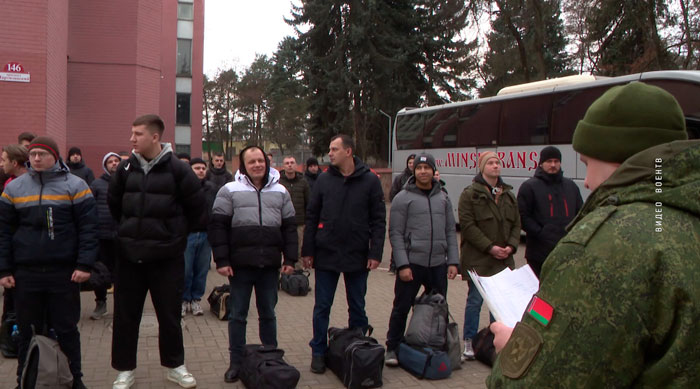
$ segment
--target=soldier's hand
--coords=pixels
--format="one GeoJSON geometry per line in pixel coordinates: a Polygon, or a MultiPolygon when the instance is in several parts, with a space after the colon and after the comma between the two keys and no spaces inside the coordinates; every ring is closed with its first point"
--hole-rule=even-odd
{"type": "Polygon", "coordinates": [[[367,267],[369,270],[373,270],[377,268],[379,266],[380,262],[375,259],[368,259],[368,262],[367,267]]]}
{"type": "Polygon", "coordinates": [[[225,267],[217,268],[217,272],[221,275],[227,277],[231,277],[235,274],[234,273],[231,266],[223,266],[225,267]]]}
{"type": "Polygon", "coordinates": [[[495,350],[498,354],[502,350],[512,335],[513,329],[500,322],[495,322],[490,324],[490,329],[494,336],[494,344],[495,350]]]}
{"type": "Polygon", "coordinates": [[[81,283],[87,281],[90,277],[91,273],[82,271],[77,269],[72,273],[71,280],[72,282],[77,283],[81,283]]]}
{"type": "Polygon", "coordinates": [[[281,269],[281,272],[288,275],[294,273],[294,267],[287,265],[283,265],[281,269]]]}
{"type": "Polygon", "coordinates": [[[447,278],[451,280],[456,278],[456,277],[458,273],[458,267],[455,265],[449,265],[448,268],[447,274],[447,278]]]}
{"type": "Polygon", "coordinates": [[[0,286],[1,286],[7,289],[10,289],[15,287],[15,281],[14,276],[11,275],[0,278],[0,286]]]}
{"type": "Polygon", "coordinates": [[[303,256],[301,259],[303,263],[303,267],[307,269],[312,267],[313,265],[313,259],[315,259],[311,256],[303,256]]]}
{"type": "Polygon", "coordinates": [[[406,267],[408,268],[401,269],[399,272],[399,278],[402,280],[400,281],[409,282],[413,280],[412,271],[410,267],[406,267]]]}

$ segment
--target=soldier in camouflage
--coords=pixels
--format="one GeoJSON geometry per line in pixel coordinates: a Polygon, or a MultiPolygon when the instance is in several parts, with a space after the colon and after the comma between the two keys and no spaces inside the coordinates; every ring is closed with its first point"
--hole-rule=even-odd
{"type": "Polygon", "coordinates": [[[688,141],[682,109],[671,95],[659,88],[635,82],[612,88],[594,102],[576,128],[572,145],[587,166],[586,186],[593,191],[564,237],[548,257],[542,270],[541,287],[519,323],[512,330],[499,323],[492,324],[497,350],[505,343],[487,383],[492,388],[526,387],[531,388],[556,387],[696,387],[700,381],[700,332],[695,328],[700,320],[700,150],[700,141],[688,141]]]}

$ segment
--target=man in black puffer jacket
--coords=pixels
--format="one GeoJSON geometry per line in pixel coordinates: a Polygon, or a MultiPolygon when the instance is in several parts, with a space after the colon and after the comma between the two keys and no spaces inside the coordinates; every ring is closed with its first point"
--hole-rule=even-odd
{"type": "Polygon", "coordinates": [[[184,287],[184,253],[189,229],[204,211],[205,202],[199,181],[190,167],[175,157],[170,144],[160,142],[164,128],[163,120],[156,115],[144,115],[133,121],[131,139],[133,151],[129,159],[121,162],[110,183],[108,194],[108,203],[113,217],[119,220],[118,241],[119,252],[116,266],[115,303],[112,349],[112,365],[119,373],[114,383],[114,387],[129,387],[133,384],[136,365],[139,326],[146,294],[150,292],[159,323],[159,347],[162,366],[168,368],[167,378],[184,387],[194,387],[197,383],[184,365],[184,353],[182,329],[180,325],[182,295],[184,287]]]}
{"type": "Polygon", "coordinates": [[[71,173],[85,180],[88,185],[91,185],[95,178],[93,173],[91,169],[86,166],[82,158],[82,154],[80,148],[76,147],[71,147],[68,153],[68,157],[65,162],[69,169],[71,173]]]}
{"type": "Polygon", "coordinates": [[[379,179],[361,160],[353,156],[354,143],[348,135],[338,135],[331,139],[329,154],[331,165],[328,170],[320,175],[315,185],[307,210],[302,255],[306,267],[313,266],[315,270],[315,303],[313,315],[313,338],[310,343],[312,350],[311,372],[321,375],[325,370],[324,356],[328,348],[327,334],[330,312],[340,274],[343,273],[349,310],[348,326],[367,330],[368,320],[365,310],[365,298],[369,270],[376,269],[381,260],[385,235],[386,215],[384,196],[379,179]]]}
{"type": "MultiPolygon", "coordinates": [[[[102,263],[109,272],[109,275],[113,274],[116,251],[116,241],[118,225],[117,221],[112,217],[107,203],[108,189],[111,175],[115,173],[121,160],[118,154],[109,151],[103,158],[103,168],[105,173],[93,182],[90,187],[97,204],[99,249],[97,260],[102,263]]],[[[107,287],[96,287],[94,291],[96,299],[96,306],[90,318],[96,320],[107,314],[106,300],[107,296],[107,287]]]]}
{"type": "Polygon", "coordinates": [[[206,179],[214,184],[218,190],[227,183],[232,181],[233,177],[231,173],[227,170],[225,160],[224,153],[219,151],[220,152],[214,152],[210,166],[206,174],[206,179]]]}
{"type": "Polygon", "coordinates": [[[564,177],[561,167],[561,153],[556,147],[546,146],[540,153],[539,165],[534,176],[523,183],[520,188],[517,197],[522,227],[526,234],[526,249],[525,258],[535,274],[539,277],[542,266],[546,258],[562,237],[566,235],[565,227],[572,221],[582,207],[583,201],[579,189],[572,180],[564,177]]]}

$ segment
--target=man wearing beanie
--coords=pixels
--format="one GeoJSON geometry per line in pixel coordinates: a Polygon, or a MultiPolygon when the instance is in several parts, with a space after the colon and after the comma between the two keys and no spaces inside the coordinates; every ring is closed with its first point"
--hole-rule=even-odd
{"type": "Polygon", "coordinates": [[[0,285],[6,288],[15,288],[17,322],[20,335],[17,375],[19,383],[34,327],[39,334],[43,328],[54,328],[60,348],[67,357],[73,378],[73,388],[85,388],[82,383],[80,337],[77,325],[80,317],[80,302],[79,283],[87,281],[97,254],[97,248],[95,200],[85,181],[71,174],[59,156],[57,143],[50,138],[41,136],[34,139],[28,148],[29,157],[28,172],[9,183],[0,198],[0,285]]]}
{"type": "Polygon", "coordinates": [[[218,189],[214,183],[206,180],[207,166],[203,159],[195,157],[191,159],[189,163],[193,171],[199,180],[205,200],[206,210],[202,212],[197,221],[190,229],[187,240],[187,246],[185,252],[185,271],[184,290],[182,300],[181,314],[183,317],[189,312],[196,316],[201,316],[204,312],[200,302],[205,291],[207,274],[210,266],[211,258],[211,248],[208,241],[207,228],[212,212],[212,208],[218,189]]]}
{"type": "Polygon", "coordinates": [[[309,193],[313,190],[314,185],[319,175],[319,165],[318,160],[314,157],[309,157],[306,162],[306,167],[304,177],[309,185],[309,193]]]}
{"type": "Polygon", "coordinates": [[[442,191],[439,182],[433,177],[436,169],[434,156],[427,154],[419,154],[414,161],[414,170],[404,187],[393,200],[390,217],[389,236],[398,273],[396,277],[394,291],[395,295],[387,334],[385,362],[387,366],[398,366],[396,350],[404,334],[408,314],[422,285],[428,291],[434,290],[447,297],[447,279],[454,279],[458,272],[459,257],[452,206],[447,194],[442,191]]]}
{"type": "Polygon", "coordinates": [[[527,245],[525,258],[535,274],[539,277],[542,265],[548,255],[560,239],[566,234],[565,227],[571,222],[582,206],[583,202],[579,189],[571,179],[563,177],[563,171],[561,167],[561,152],[555,146],[547,146],[541,150],[539,164],[533,177],[524,182],[520,187],[517,197],[522,226],[527,235],[527,245]]]}
{"type": "Polygon", "coordinates": [[[175,157],[170,143],[161,143],[165,127],[161,118],[153,113],[136,118],[132,124],[130,141],[134,149],[129,159],[120,163],[110,182],[108,193],[108,203],[112,216],[119,221],[117,242],[118,252],[116,268],[112,349],[112,366],[118,373],[112,389],[128,389],[134,384],[140,321],[142,316],[145,299],[149,291],[158,322],[160,362],[167,370],[167,379],[185,388],[196,387],[196,380],[184,364],[184,351],[181,321],[181,306],[184,283],[184,253],[189,229],[198,222],[199,217],[206,211],[200,183],[190,167],[175,157]]]}
{"type": "MultiPolygon", "coordinates": [[[[118,154],[111,152],[107,152],[102,159],[102,165],[104,172],[99,178],[92,182],[90,188],[96,200],[97,205],[98,227],[97,233],[99,241],[99,248],[97,261],[104,265],[102,268],[108,271],[103,275],[108,277],[109,282],[114,269],[116,250],[116,242],[118,223],[112,216],[109,209],[107,201],[109,184],[112,174],[114,174],[121,160],[118,154]]],[[[107,286],[99,286],[94,289],[96,306],[90,317],[93,320],[98,320],[107,314],[107,286]]]]}
{"type": "Polygon", "coordinates": [[[95,178],[93,173],[91,169],[86,166],[82,158],[81,150],[77,147],[70,147],[68,154],[68,158],[66,159],[66,163],[69,168],[71,173],[85,180],[88,185],[91,185],[95,178]]]}
{"type": "Polygon", "coordinates": [[[461,261],[463,280],[468,281],[468,291],[463,332],[465,347],[463,358],[468,360],[475,359],[471,340],[477,333],[483,298],[467,275],[469,270],[474,270],[481,276],[491,276],[503,270],[507,267],[513,269],[515,265],[513,255],[516,251],[520,240],[520,218],[517,207],[517,202],[511,186],[504,183],[500,177],[501,161],[493,150],[480,153],[478,160],[480,172],[474,179],[472,184],[463,191],[459,200],[458,211],[461,230],[461,261]]]}
{"type": "Polygon", "coordinates": [[[505,344],[487,382],[490,387],[697,387],[700,377],[700,334],[697,330],[700,314],[700,141],[688,141],[682,110],[673,97],[663,89],[637,82],[611,88],[592,104],[575,129],[573,147],[587,167],[585,185],[593,191],[572,223],[567,234],[552,251],[542,269],[540,288],[522,319],[513,330],[498,322],[492,325],[497,351],[505,344]]]}
{"type": "Polygon", "coordinates": [[[394,197],[401,191],[408,180],[413,174],[414,167],[414,163],[416,155],[411,153],[407,158],[406,162],[406,166],[403,172],[393,180],[392,185],[390,191],[390,201],[393,201],[394,197]]]}

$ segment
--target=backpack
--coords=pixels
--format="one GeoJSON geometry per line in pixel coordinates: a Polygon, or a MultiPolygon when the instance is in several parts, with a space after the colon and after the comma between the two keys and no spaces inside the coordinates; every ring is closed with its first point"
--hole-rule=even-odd
{"type": "Polygon", "coordinates": [[[488,366],[493,366],[497,357],[494,344],[494,335],[488,326],[481,330],[472,338],[472,342],[475,358],[488,366]]]}
{"type": "Polygon", "coordinates": [[[23,368],[20,387],[24,389],[38,389],[42,388],[49,389],[71,389],[73,382],[73,376],[70,370],[68,359],[61,350],[57,341],[45,336],[34,334],[31,339],[28,347],[26,359],[23,368]]]}
{"type": "Polygon", "coordinates": [[[293,296],[303,296],[307,295],[310,290],[309,273],[308,271],[300,270],[296,270],[291,274],[282,274],[280,278],[280,288],[284,291],[293,296]]]}
{"type": "Polygon", "coordinates": [[[19,342],[19,335],[15,332],[17,324],[15,314],[14,312],[8,312],[5,319],[0,326],[0,353],[6,358],[17,358],[19,342]]]}
{"type": "Polygon", "coordinates": [[[414,347],[403,342],[401,342],[397,350],[397,354],[399,365],[407,371],[420,379],[438,380],[447,378],[451,375],[452,369],[449,355],[444,351],[436,350],[426,347],[414,347]]]}
{"type": "Polygon", "coordinates": [[[229,302],[230,294],[230,286],[227,284],[223,284],[223,285],[215,287],[208,296],[207,300],[210,306],[211,311],[215,316],[221,320],[228,320],[230,313],[230,306],[229,302]]]}
{"type": "Polygon", "coordinates": [[[405,342],[412,346],[421,347],[429,347],[438,350],[443,350],[446,343],[446,337],[448,310],[447,303],[444,296],[434,291],[424,293],[415,300],[413,311],[408,327],[405,334],[405,342]]]}
{"type": "Polygon", "coordinates": [[[295,388],[300,378],[300,372],[295,368],[283,360],[284,351],[272,346],[265,346],[257,344],[245,345],[244,357],[239,374],[240,379],[246,388],[265,389],[290,389],[295,388]]]}
{"type": "MultiPolygon", "coordinates": [[[[326,356],[326,364],[344,384],[348,389],[363,388],[374,388],[383,386],[382,377],[385,349],[374,338],[364,335],[362,330],[358,328],[338,328],[332,327],[328,330],[329,346],[326,356]]],[[[371,326],[368,333],[372,332],[371,326]]]]}

